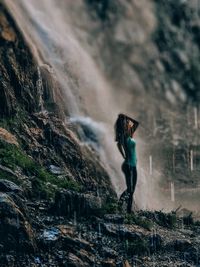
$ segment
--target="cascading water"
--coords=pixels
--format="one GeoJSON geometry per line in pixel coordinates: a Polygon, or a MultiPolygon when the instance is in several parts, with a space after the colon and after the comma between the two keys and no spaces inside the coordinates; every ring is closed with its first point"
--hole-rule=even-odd
{"type": "MultiPolygon", "coordinates": [[[[80,20],[77,24],[73,23],[79,19],[79,12],[85,13],[81,18],[87,21],[87,16],[84,1],[79,0],[75,1],[63,0],[59,1],[53,0],[44,0],[40,1],[32,0],[5,0],[7,5],[29,44],[38,62],[38,76],[40,76],[40,67],[48,68],[54,73],[62,91],[72,123],[77,123],[82,126],[82,131],[80,134],[83,142],[92,145],[94,149],[98,150],[105,167],[110,175],[112,182],[118,194],[122,192],[125,186],[125,180],[121,171],[121,167],[122,159],[114,141],[114,130],[113,126],[118,114],[122,112],[134,116],[137,108],[130,109],[130,104],[131,98],[127,91],[116,92],[111,81],[102,73],[101,69],[97,64],[93,56],[93,51],[87,52],[90,48],[88,44],[85,40],[89,39],[87,35],[87,30],[82,26],[80,20]],[[76,10],[77,20],[71,18],[76,10]],[[119,101],[117,97],[118,92],[119,93],[123,101],[119,101]]],[[[137,135],[137,149],[139,161],[138,170],[138,185],[136,191],[136,202],[139,208],[151,208],[160,207],[159,199],[156,199],[154,183],[158,181],[150,177],[153,174],[159,176],[153,168],[153,160],[151,157],[150,171],[148,174],[143,167],[144,165],[142,158],[145,153],[140,151],[144,141],[137,135]],[[150,197],[153,200],[149,202],[150,197]]],[[[135,105],[142,105],[143,98],[139,104],[135,100],[135,105]]],[[[41,101],[41,108],[44,106],[41,101]]]]}

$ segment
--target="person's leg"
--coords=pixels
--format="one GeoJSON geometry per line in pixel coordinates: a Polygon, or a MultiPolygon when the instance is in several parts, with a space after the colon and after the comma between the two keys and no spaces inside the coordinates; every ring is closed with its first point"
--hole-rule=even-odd
{"type": "Polygon", "coordinates": [[[131,213],[133,200],[133,193],[134,195],[137,179],[137,172],[136,167],[131,167],[130,174],[130,181],[128,191],[129,195],[127,207],[127,212],[130,213],[131,213]]]}
{"type": "Polygon", "coordinates": [[[120,197],[119,200],[121,202],[125,200],[123,199],[125,199],[127,194],[127,190],[123,191],[123,192],[120,197]]]}
{"type": "Polygon", "coordinates": [[[132,167],[130,165],[126,165],[125,174],[126,172],[126,177],[127,193],[127,202],[126,200],[127,206],[127,212],[129,213],[131,212],[132,202],[132,194],[133,196],[132,191],[133,184],[132,173],[132,167]]]}
{"type": "Polygon", "coordinates": [[[128,197],[129,199],[128,191],[130,188],[130,172],[129,165],[123,162],[122,167],[121,165],[122,172],[123,172],[125,176],[126,184],[127,188],[126,189],[121,195],[119,199],[119,206],[120,208],[123,204],[125,200],[127,202],[128,197]]]}
{"type": "Polygon", "coordinates": [[[132,191],[134,194],[135,190],[137,181],[137,170],[136,166],[132,168],[132,173],[133,171],[132,176],[132,191]]]}

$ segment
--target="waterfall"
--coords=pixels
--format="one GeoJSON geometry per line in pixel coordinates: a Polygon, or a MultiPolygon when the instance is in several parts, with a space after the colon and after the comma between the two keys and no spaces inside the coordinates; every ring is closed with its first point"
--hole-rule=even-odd
{"type": "MultiPolygon", "coordinates": [[[[96,149],[100,155],[103,163],[109,174],[115,189],[118,194],[122,193],[125,188],[125,179],[121,170],[121,165],[123,160],[118,150],[114,141],[114,123],[119,113],[126,113],[137,118],[137,106],[145,102],[144,97],[137,103],[137,94],[141,87],[140,82],[137,77],[131,78],[130,83],[134,82],[136,93],[134,96],[134,89],[131,94],[125,90],[117,91],[112,81],[107,78],[95,59],[95,45],[90,45],[90,43],[100,41],[95,38],[95,32],[93,39],[88,35],[87,30],[84,25],[92,23],[87,16],[85,1],[49,0],[35,1],[37,0],[4,0],[28,43],[38,62],[38,71],[41,66],[48,65],[52,69],[59,84],[72,122],[80,124],[84,128],[89,130],[91,139],[82,131],[82,142],[88,143],[96,149]],[[79,13],[85,23],[81,26],[81,20],[79,20],[79,13]],[[73,18],[74,14],[78,17],[73,18]],[[134,97],[134,103],[131,101],[134,97]]],[[[143,170],[143,157],[144,153],[140,151],[140,147],[143,143],[138,130],[137,141],[138,139],[137,151],[139,155],[138,182],[138,186],[136,189],[136,200],[138,206],[151,208],[150,206],[148,195],[144,194],[149,184],[148,177],[143,170]]]]}

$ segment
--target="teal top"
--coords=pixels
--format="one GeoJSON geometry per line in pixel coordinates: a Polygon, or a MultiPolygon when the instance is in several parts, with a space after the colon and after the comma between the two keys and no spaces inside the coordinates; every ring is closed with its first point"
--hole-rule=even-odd
{"type": "Polygon", "coordinates": [[[126,163],[132,166],[136,166],[137,162],[136,149],[136,142],[134,138],[129,137],[125,139],[126,143],[127,151],[125,151],[126,155],[125,163],[126,163]]]}

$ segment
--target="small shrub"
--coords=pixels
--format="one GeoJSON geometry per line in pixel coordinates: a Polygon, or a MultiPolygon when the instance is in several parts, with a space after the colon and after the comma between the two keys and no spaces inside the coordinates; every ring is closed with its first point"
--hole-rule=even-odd
{"type": "Polygon", "coordinates": [[[169,228],[174,228],[176,224],[177,220],[176,214],[172,212],[170,213],[164,213],[160,211],[159,211],[155,212],[155,214],[156,222],[161,226],[169,228]]]}
{"type": "Polygon", "coordinates": [[[100,210],[98,211],[98,215],[101,216],[105,215],[106,214],[116,214],[118,211],[118,207],[117,202],[113,197],[109,197],[109,195],[104,202],[100,210]]]}
{"type": "Polygon", "coordinates": [[[125,221],[125,223],[130,224],[135,224],[144,228],[148,230],[152,230],[151,229],[153,226],[153,222],[150,220],[146,218],[141,216],[137,216],[136,214],[126,214],[125,221]]]}

